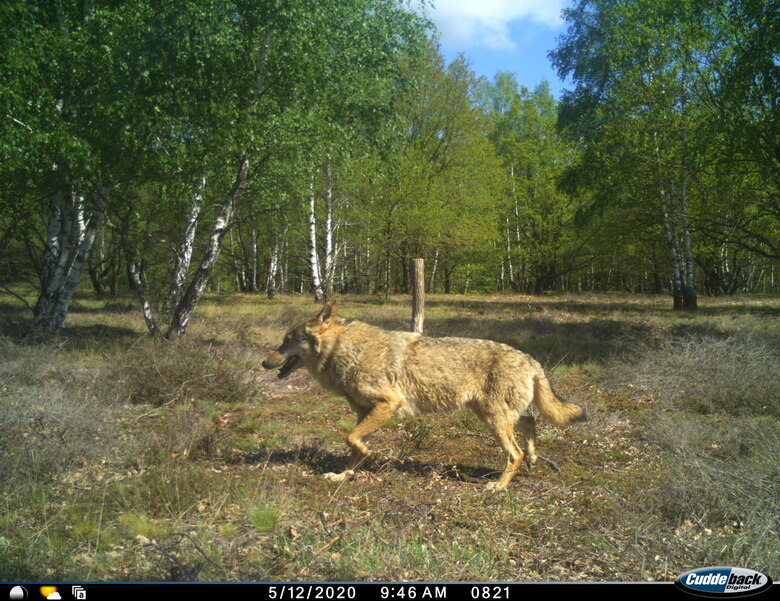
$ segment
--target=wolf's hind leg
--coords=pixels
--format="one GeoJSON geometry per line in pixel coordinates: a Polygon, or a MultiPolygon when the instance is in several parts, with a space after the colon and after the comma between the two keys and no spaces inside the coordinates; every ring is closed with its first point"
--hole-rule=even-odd
{"type": "Polygon", "coordinates": [[[505,490],[517,471],[524,457],[524,453],[518,444],[514,434],[515,423],[511,420],[501,421],[497,423],[490,424],[493,429],[494,434],[506,455],[506,464],[503,473],[497,482],[488,484],[487,491],[498,491],[505,490]]]}
{"type": "Polygon", "coordinates": [[[524,442],[525,460],[528,469],[530,470],[537,461],[537,456],[535,451],[536,431],[536,421],[533,415],[524,415],[519,418],[518,427],[521,433],[524,442]]]}

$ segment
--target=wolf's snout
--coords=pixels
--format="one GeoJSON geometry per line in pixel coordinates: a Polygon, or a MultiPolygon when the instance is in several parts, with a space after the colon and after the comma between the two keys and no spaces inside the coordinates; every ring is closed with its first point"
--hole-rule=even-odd
{"type": "Polygon", "coordinates": [[[288,356],[278,351],[273,353],[262,362],[263,367],[270,370],[272,369],[281,368],[278,375],[278,379],[283,379],[290,375],[294,371],[302,365],[297,355],[288,356]]]}
{"type": "Polygon", "coordinates": [[[277,352],[275,352],[270,355],[262,362],[262,366],[267,369],[274,369],[278,367],[282,364],[284,360],[284,356],[277,352]]]}

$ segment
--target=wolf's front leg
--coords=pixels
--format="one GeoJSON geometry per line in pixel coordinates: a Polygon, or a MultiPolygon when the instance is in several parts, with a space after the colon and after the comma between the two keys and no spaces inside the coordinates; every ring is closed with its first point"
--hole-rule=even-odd
{"type": "Polygon", "coordinates": [[[351,453],[349,462],[345,471],[339,473],[331,472],[325,473],[324,477],[329,480],[335,482],[340,482],[352,477],[357,469],[370,457],[371,452],[361,440],[351,440],[351,437],[355,430],[353,429],[347,439],[347,443],[351,448],[351,453]]]}
{"type": "MultiPolygon", "coordinates": [[[[334,482],[340,482],[355,475],[354,470],[362,461],[365,457],[353,450],[346,470],[340,473],[330,472],[323,474],[324,478],[334,482]]],[[[351,398],[347,397],[350,407],[356,414],[356,426],[361,424],[370,413],[371,408],[355,403],[351,398]]]]}
{"type": "Polygon", "coordinates": [[[358,422],[347,437],[347,443],[351,450],[351,455],[347,470],[341,473],[327,473],[324,477],[332,481],[340,482],[353,475],[355,470],[370,456],[371,452],[362,439],[377,429],[394,414],[395,410],[399,407],[402,400],[394,394],[389,394],[379,401],[366,413],[358,411],[358,422]]]}
{"type": "Polygon", "coordinates": [[[335,482],[340,482],[345,480],[354,476],[355,470],[370,456],[371,452],[363,444],[363,450],[354,448],[352,450],[349,462],[346,470],[340,473],[330,472],[324,474],[325,479],[335,482]]]}

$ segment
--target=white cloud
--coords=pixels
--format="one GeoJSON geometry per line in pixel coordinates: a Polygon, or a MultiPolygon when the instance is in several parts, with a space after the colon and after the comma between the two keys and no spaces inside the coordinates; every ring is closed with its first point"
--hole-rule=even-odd
{"type": "Polygon", "coordinates": [[[463,49],[471,47],[485,47],[498,50],[512,50],[517,47],[510,37],[510,22],[526,19],[550,29],[557,29],[562,23],[560,13],[567,0],[434,0],[435,4],[433,8],[428,10],[428,15],[435,23],[441,35],[441,41],[444,46],[458,47],[463,49]]]}

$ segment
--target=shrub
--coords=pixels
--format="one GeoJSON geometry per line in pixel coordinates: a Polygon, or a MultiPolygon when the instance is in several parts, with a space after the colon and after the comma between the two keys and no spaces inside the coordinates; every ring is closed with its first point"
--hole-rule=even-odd
{"type": "Polygon", "coordinates": [[[780,411],[780,354],[767,343],[754,336],[734,335],[728,337],[696,336],[681,338],[663,337],[654,345],[642,345],[630,361],[612,367],[607,376],[633,389],[638,398],[655,400],[657,410],[646,416],[644,425],[647,437],[661,448],[662,477],[657,479],[645,499],[648,510],[675,524],[692,546],[696,546],[713,566],[720,561],[735,565],[745,565],[775,575],[780,571],[780,542],[777,537],[780,511],[780,476],[776,467],[780,462],[780,439],[776,419],[780,411]],[[689,535],[686,524],[702,528],[705,535],[689,535]]]}
{"type": "Polygon", "coordinates": [[[751,336],[746,337],[732,336],[725,338],[695,336],[684,338],[664,337],[657,346],[642,346],[633,360],[617,369],[617,374],[645,398],[649,397],[666,407],[708,414],[755,415],[780,415],[780,354],[766,343],[751,336]]]}
{"type": "Polygon", "coordinates": [[[214,402],[238,402],[246,400],[252,393],[252,387],[248,375],[251,367],[248,360],[233,353],[225,346],[217,349],[183,341],[177,342],[163,342],[149,341],[126,355],[116,368],[116,378],[122,385],[122,395],[132,403],[148,404],[158,407],[163,405],[195,400],[214,402]]]}

